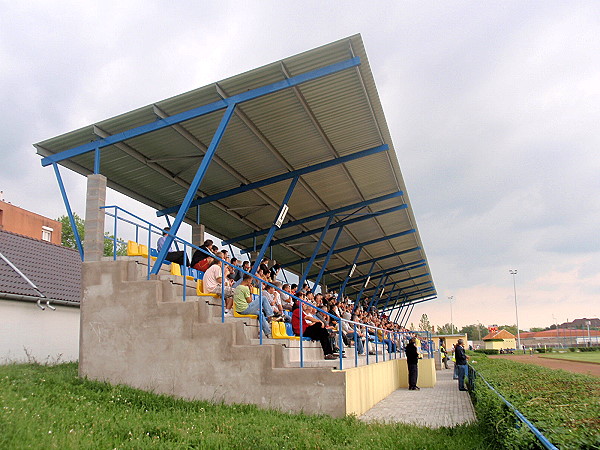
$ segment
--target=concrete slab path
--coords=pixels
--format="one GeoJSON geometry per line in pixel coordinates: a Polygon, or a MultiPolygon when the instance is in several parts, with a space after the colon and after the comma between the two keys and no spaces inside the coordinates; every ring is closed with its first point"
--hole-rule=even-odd
{"type": "Polygon", "coordinates": [[[390,423],[399,422],[432,428],[447,427],[452,427],[459,424],[470,423],[476,421],[475,413],[468,392],[458,390],[458,382],[452,379],[453,369],[436,371],[437,381],[435,388],[423,388],[419,391],[410,391],[406,389],[400,389],[394,392],[361,416],[360,420],[368,422],[376,421],[390,423]]]}

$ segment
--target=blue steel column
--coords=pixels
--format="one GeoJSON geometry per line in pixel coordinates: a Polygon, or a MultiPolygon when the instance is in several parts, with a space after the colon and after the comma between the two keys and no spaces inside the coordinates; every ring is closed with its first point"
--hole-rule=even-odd
{"type": "Polygon", "coordinates": [[[254,265],[251,270],[251,274],[255,275],[261,263],[265,253],[270,244],[276,230],[279,228],[276,224],[277,219],[281,213],[283,209],[287,205],[296,186],[300,176],[295,176],[292,180],[286,194],[280,207],[278,211],[274,221],[270,228],[266,238],[256,259],[254,265]]]}
{"type": "Polygon", "coordinates": [[[321,245],[322,245],[324,238],[333,220],[334,216],[330,216],[323,230],[309,261],[306,268],[298,282],[299,289],[301,289],[307,277],[312,265],[314,262],[321,245]]]}
{"type": "Polygon", "coordinates": [[[392,295],[394,291],[395,287],[397,283],[394,283],[391,289],[387,300],[383,308],[382,309],[382,313],[385,310],[388,304],[392,297],[392,295]]]}
{"type": "Polygon", "coordinates": [[[353,268],[354,266],[357,262],[362,250],[362,247],[359,247],[352,263],[350,267],[350,271],[349,270],[348,275],[344,280],[342,285],[340,288],[338,295],[338,299],[343,299],[344,292],[345,288],[351,277],[351,276],[350,272],[353,272],[353,268]]]}
{"type": "Polygon", "coordinates": [[[236,103],[230,103],[225,112],[210,144],[184,199],[175,219],[172,227],[159,254],[151,272],[153,274],[157,274],[160,269],[163,262],[172,242],[177,232],[202,181],[206,173],[219,144],[224,134],[226,128],[235,110],[236,103]]]}
{"type": "Polygon", "coordinates": [[[84,260],[84,254],[81,241],[78,230],[76,226],[73,214],[70,205],[59,170],[57,163],[52,163],[61,193],[64,202],[71,227],[73,231],[77,247],[82,261],[84,260]]]}
{"type": "Polygon", "coordinates": [[[327,266],[332,255],[339,238],[344,227],[342,225],[338,230],[331,246],[323,263],[312,289],[312,293],[314,294],[316,290],[317,286],[320,282],[324,272],[327,266]]]}
{"type": "Polygon", "coordinates": [[[362,287],[358,294],[354,304],[353,313],[355,312],[357,308],[365,288],[370,276],[375,266],[376,262],[373,262],[366,277],[365,282],[362,287]]]}
{"type": "Polygon", "coordinates": [[[385,284],[385,282],[389,276],[385,272],[381,277],[379,283],[374,292],[373,297],[370,302],[368,308],[370,312],[371,308],[377,297],[377,293],[379,290],[381,286],[385,284]]]}

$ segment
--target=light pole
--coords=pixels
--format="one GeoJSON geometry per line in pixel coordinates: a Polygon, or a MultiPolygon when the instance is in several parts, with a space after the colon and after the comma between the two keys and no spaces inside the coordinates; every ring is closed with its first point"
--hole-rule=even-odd
{"type": "Polygon", "coordinates": [[[588,338],[587,347],[591,347],[591,342],[590,329],[591,321],[586,321],[587,329],[588,338]]]}
{"type": "Polygon", "coordinates": [[[519,328],[518,313],[517,299],[516,288],[516,278],[517,270],[515,269],[510,269],[509,272],[513,277],[514,296],[515,300],[516,325],[517,329],[517,342],[518,348],[520,351],[521,347],[520,334],[519,328]]]}
{"type": "Polygon", "coordinates": [[[451,318],[451,334],[454,334],[453,319],[452,302],[454,298],[454,296],[449,296],[448,298],[450,302],[451,318]]]}

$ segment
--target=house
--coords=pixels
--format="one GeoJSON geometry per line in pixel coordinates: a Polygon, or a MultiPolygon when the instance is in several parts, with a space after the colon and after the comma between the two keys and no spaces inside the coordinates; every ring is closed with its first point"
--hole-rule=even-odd
{"type": "Polygon", "coordinates": [[[515,336],[509,332],[505,330],[499,330],[496,328],[491,328],[489,334],[482,338],[484,343],[485,349],[516,349],[516,345],[515,336]]]}
{"type": "Polygon", "coordinates": [[[2,322],[0,329],[0,363],[23,361],[54,362],[68,360],[76,360],[78,356],[79,324],[79,306],[81,298],[81,263],[78,251],[42,240],[0,229],[0,315],[2,322]]]}

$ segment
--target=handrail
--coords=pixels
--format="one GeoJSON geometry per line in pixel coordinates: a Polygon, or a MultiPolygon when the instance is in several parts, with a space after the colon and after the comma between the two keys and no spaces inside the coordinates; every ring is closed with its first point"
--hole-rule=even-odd
{"type": "Polygon", "coordinates": [[[478,377],[480,377],[489,388],[512,410],[519,420],[521,420],[547,449],[552,450],[558,450],[558,448],[547,439],[528,419],[507,400],[479,373],[469,364],[469,371],[478,377]]]}
{"type": "MultiPolygon", "coordinates": [[[[259,344],[263,343],[263,331],[262,320],[263,316],[262,303],[263,284],[274,288],[278,291],[297,300],[298,304],[308,305],[321,313],[326,315],[338,323],[340,371],[343,367],[342,338],[342,322],[363,327],[367,330],[374,330],[376,351],[375,352],[376,362],[378,362],[378,355],[377,344],[383,344],[385,339],[394,336],[394,342],[398,348],[397,342],[402,335],[408,334],[419,335],[425,333],[425,338],[428,345],[427,356],[432,357],[430,332],[404,331],[393,331],[336,316],[302,299],[291,293],[284,291],[275,285],[264,280],[238,266],[234,265],[199,247],[194,245],[175,235],[172,235],[175,240],[183,244],[184,262],[187,258],[187,247],[197,250],[220,261],[222,277],[221,290],[221,322],[225,322],[225,264],[230,266],[250,276],[259,282],[259,300],[260,304],[259,311],[259,344]],[[376,331],[382,331],[381,341],[376,331]]],[[[165,232],[161,227],[157,226],[146,220],[116,205],[99,207],[102,209],[114,208],[116,213],[104,212],[115,219],[114,232],[114,239],[117,240],[117,221],[123,221],[136,226],[136,239],[138,226],[148,231],[148,280],[150,276],[150,263],[151,233],[160,234],[165,232]],[[148,225],[147,229],[119,216],[117,211],[121,211],[148,225]],[[162,231],[153,231],[154,228],[162,231]]],[[[183,302],[186,298],[187,276],[187,267],[184,263],[182,267],[183,287],[183,302]]],[[[300,321],[300,366],[303,367],[303,320],[300,321]]],[[[368,332],[365,341],[366,349],[365,349],[367,364],[369,364],[369,353],[368,348],[369,340],[368,332]]],[[[385,362],[385,349],[383,349],[383,357],[385,362]]],[[[299,316],[302,319],[303,310],[299,316]]],[[[113,257],[116,259],[116,250],[113,257]]]]}

